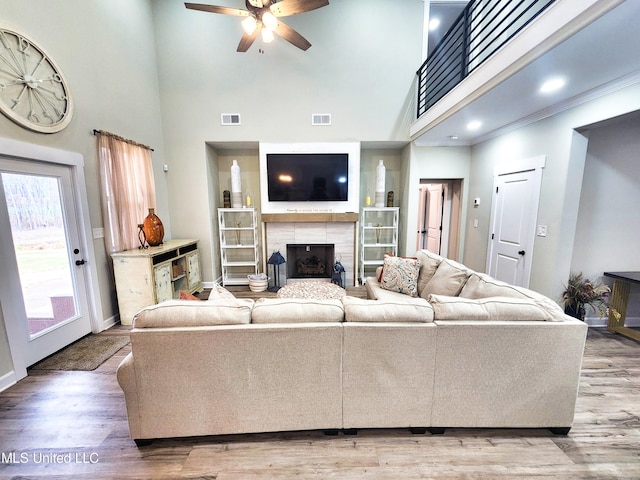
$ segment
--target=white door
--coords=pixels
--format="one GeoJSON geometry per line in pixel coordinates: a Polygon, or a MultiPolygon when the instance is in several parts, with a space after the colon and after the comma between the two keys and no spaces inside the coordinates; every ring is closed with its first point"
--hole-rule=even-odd
{"type": "Polygon", "coordinates": [[[70,166],[28,161],[0,157],[0,263],[3,279],[2,305],[12,313],[4,315],[5,323],[12,322],[11,330],[20,334],[10,336],[11,347],[20,349],[26,366],[31,365],[92,331],[88,305],[88,291],[84,274],[86,256],[81,247],[79,222],[76,216],[77,209],[70,166]]]}
{"type": "Polygon", "coordinates": [[[494,193],[492,207],[492,228],[489,245],[487,273],[495,278],[516,285],[528,287],[530,274],[541,177],[540,169],[522,172],[498,175],[494,183],[494,193]]]}
{"type": "Polygon", "coordinates": [[[426,208],[427,204],[427,195],[428,193],[426,184],[419,187],[418,206],[418,222],[416,248],[418,250],[422,249],[426,249],[426,220],[427,212],[426,208]]]}
{"type": "Polygon", "coordinates": [[[444,210],[443,211],[444,199],[444,189],[442,184],[429,184],[427,187],[427,208],[426,231],[426,250],[437,254],[441,253],[442,234],[444,210]]]}

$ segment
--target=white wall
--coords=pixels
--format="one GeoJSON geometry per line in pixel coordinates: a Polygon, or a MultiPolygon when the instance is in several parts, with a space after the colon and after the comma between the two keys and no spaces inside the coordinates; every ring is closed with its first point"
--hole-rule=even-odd
{"type": "MultiPolygon", "coordinates": [[[[605,271],[640,271],[640,251],[637,244],[640,234],[640,216],[637,211],[640,200],[640,114],[636,113],[618,118],[603,125],[588,129],[589,144],[582,186],[571,269],[593,279],[603,280],[611,286],[612,280],[601,277],[605,271]]],[[[630,297],[629,317],[633,316],[638,320],[640,309],[640,288],[632,288],[630,297]]],[[[588,311],[588,315],[595,317],[593,322],[605,323],[594,312],[588,311]]]]}
{"type": "MultiPolygon", "coordinates": [[[[485,271],[493,182],[493,169],[495,165],[519,159],[546,155],[546,164],[543,174],[537,223],[549,226],[547,237],[536,237],[530,287],[558,300],[568,277],[571,266],[587,145],[587,139],[574,130],[580,127],[640,108],[640,85],[634,85],[619,90],[477,145],[472,148],[471,174],[469,198],[479,197],[484,200],[479,208],[469,211],[464,262],[474,270],[485,271]],[[479,228],[471,228],[472,218],[479,218],[479,228]]],[[[622,208],[634,208],[625,204],[622,208]]],[[[467,201],[467,208],[473,208],[467,201]]]]}
{"type": "MultiPolygon", "coordinates": [[[[215,153],[211,161],[211,169],[215,176],[209,186],[209,194],[214,206],[212,210],[212,229],[211,234],[213,239],[211,257],[213,261],[211,266],[213,274],[210,278],[217,281],[221,275],[219,248],[217,209],[223,206],[223,190],[231,190],[231,177],[230,170],[233,160],[237,160],[241,170],[241,185],[244,193],[251,193],[253,203],[258,213],[258,225],[261,221],[261,213],[262,208],[260,194],[260,165],[258,149],[256,144],[254,148],[247,146],[240,148],[226,148],[222,147],[218,148],[210,147],[215,153]]],[[[260,271],[266,271],[264,260],[261,255],[260,271]]],[[[259,237],[259,252],[262,252],[262,238],[259,237]]]]}
{"type": "Polygon", "coordinates": [[[464,240],[465,236],[467,211],[465,205],[469,204],[469,193],[471,151],[470,147],[417,147],[412,144],[408,149],[409,162],[404,177],[404,184],[402,193],[403,203],[407,208],[401,210],[400,216],[401,222],[407,227],[403,231],[400,253],[404,255],[412,255],[416,250],[416,234],[418,227],[418,191],[421,179],[440,179],[444,180],[453,179],[462,179],[462,205],[463,205],[460,234],[461,241],[458,256],[461,262],[465,262],[464,251],[464,240]]]}
{"type": "Polygon", "coordinates": [[[361,151],[360,168],[360,207],[366,206],[365,201],[367,194],[371,199],[371,207],[375,201],[376,177],[376,169],[380,160],[382,160],[385,167],[385,192],[384,201],[386,206],[387,194],[390,190],[394,192],[394,206],[403,209],[407,207],[402,202],[402,181],[401,177],[402,161],[402,149],[380,148],[366,148],[361,151]]]}
{"type": "Polygon", "coordinates": [[[218,263],[209,225],[216,212],[210,211],[208,196],[212,194],[207,183],[205,142],[259,142],[282,143],[375,141],[408,141],[408,128],[415,115],[414,98],[415,71],[421,60],[423,2],[404,0],[401,8],[390,8],[387,0],[350,0],[331,2],[329,6],[285,19],[286,23],[297,30],[313,44],[305,53],[280,39],[265,47],[259,38],[247,53],[236,53],[236,47],[242,33],[239,20],[233,17],[189,10],[180,2],[156,1],[152,3],[156,36],[163,117],[164,137],[169,171],[166,176],[171,200],[172,233],[176,236],[199,238],[202,247],[205,282],[213,280],[207,266],[218,263]],[[332,113],[332,126],[311,126],[311,113],[332,113]],[[240,113],[240,126],[220,126],[220,113],[240,113]]]}
{"type": "MultiPolygon", "coordinates": [[[[44,0],[0,0],[0,22],[17,30],[23,31],[37,42],[55,59],[67,78],[75,104],[75,113],[70,125],[61,132],[49,135],[30,132],[0,114],[0,136],[29,143],[54,147],[82,154],[84,159],[91,227],[102,227],[95,137],[91,133],[93,129],[103,129],[154,147],[154,169],[158,199],[157,212],[167,227],[166,231],[171,232],[167,191],[162,171],[164,159],[156,65],[150,4],[149,0],[66,0],[62,2],[52,2],[44,0]]],[[[102,302],[97,309],[103,320],[113,317],[117,312],[115,290],[109,267],[111,261],[106,254],[102,240],[88,239],[94,243],[97,270],[102,302]]],[[[0,355],[0,378],[12,369],[12,364],[0,355]]],[[[4,335],[0,334],[0,350],[8,351],[4,335]]]]}

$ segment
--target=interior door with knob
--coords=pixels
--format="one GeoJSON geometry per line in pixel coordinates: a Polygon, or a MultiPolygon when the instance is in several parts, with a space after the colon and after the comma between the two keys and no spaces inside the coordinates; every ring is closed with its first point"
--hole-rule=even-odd
{"type": "Polygon", "coordinates": [[[0,157],[0,241],[3,246],[0,252],[4,288],[11,290],[3,298],[3,303],[12,303],[11,318],[5,317],[5,322],[19,323],[23,345],[11,344],[11,348],[20,348],[28,367],[92,331],[84,270],[86,263],[81,247],[71,170],[68,166],[0,157]]]}
{"type": "Polygon", "coordinates": [[[530,276],[541,180],[541,171],[536,169],[528,171],[499,175],[495,178],[492,208],[491,232],[489,242],[489,250],[487,258],[487,273],[497,279],[519,286],[528,287],[530,276]]]}

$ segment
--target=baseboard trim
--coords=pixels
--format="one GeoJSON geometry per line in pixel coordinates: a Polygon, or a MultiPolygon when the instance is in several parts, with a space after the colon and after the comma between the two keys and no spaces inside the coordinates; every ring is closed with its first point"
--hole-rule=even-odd
{"type": "Polygon", "coordinates": [[[1,377],[0,378],[0,392],[1,392],[16,384],[17,383],[15,371],[11,371],[1,377]]]}
{"type": "MultiPolygon", "coordinates": [[[[120,317],[119,314],[117,314],[104,320],[101,326],[101,331],[107,330],[115,325],[120,321],[120,317]]],[[[95,332],[98,333],[100,332],[95,332]]]]}
{"type": "MultiPolygon", "coordinates": [[[[608,323],[608,317],[585,317],[585,322],[591,327],[606,327],[608,323]]],[[[630,327],[640,327],[640,317],[634,317],[627,317],[625,322],[625,326],[630,327]]]]}

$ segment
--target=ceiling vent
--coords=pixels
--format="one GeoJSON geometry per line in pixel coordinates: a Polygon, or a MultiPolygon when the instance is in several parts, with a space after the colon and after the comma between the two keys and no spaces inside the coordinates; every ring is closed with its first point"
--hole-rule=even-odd
{"type": "Polygon", "coordinates": [[[224,125],[240,125],[241,123],[240,114],[223,113],[222,115],[221,113],[221,124],[224,125]]]}
{"type": "Polygon", "coordinates": [[[331,114],[312,114],[312,125],[325,126],[331,125],[331,114]]]}

